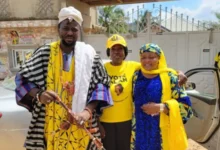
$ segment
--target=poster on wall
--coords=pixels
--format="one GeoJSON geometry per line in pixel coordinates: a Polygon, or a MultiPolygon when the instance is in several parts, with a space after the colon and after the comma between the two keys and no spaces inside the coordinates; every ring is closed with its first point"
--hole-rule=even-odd
{"type": "Polygon", "coordinates": [[[10,32],[11,39],[12,41],[11,40],[12,44],[13,45],[19,44],[19,35],[17,31],[13,30],[10,32]]]}
{"type": "Polygon", "coordinates": [[[34,44],[34,40],[35,40],[33,32],[29,31],[31,32],[25,32],[19,33],[20,35],[20,39],[19,44],[34,44]]]}
{"type": "Polygon", "coordinates": [[[12,45],[23,44],[34,44],[34,39],[35,41],[34,35],[32,31],[23,32],[19,32],[14,30],[10,32],[11,38],[11,43],[12,45]]]}

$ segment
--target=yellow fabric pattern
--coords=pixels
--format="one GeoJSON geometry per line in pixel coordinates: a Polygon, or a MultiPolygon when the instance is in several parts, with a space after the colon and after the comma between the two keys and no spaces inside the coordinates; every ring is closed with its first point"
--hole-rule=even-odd
{"type": "Polygon", "coordinates": [[[105,64],[105,69],[106,67],[107,72],[111,79],[110,90],[114,104],[112,107],[109,107],[103,110],[103,112],[100,118],[100,121],[110,123],[120,122],[127,121],[132,119],[133,106],[132,91],[132,77],[135,71],[140,68],[140,63],[135,62],[131,61],[123,61],[122,65],[118,66],[114,66],[109,62],[105,64]]]}
{"type": "Polygon", "coordinates": [[[188,146],[187,138],[181,116],[178,101],[174,99],[171,99],[171,89],[170,78],[168,75],[168,71],[172,71],[174,73],[172,69],[167,68],[167,65],[165,57],[163,51],[161,50],[160,58],[159,62],[159,66],[157,70],[148,71],[146,70],[141,66],[141,71],[148,74],[160,74],[160,78],[162,83],[162,94],[163,92],[162,99],[162,103],[167,103],[169,107],[169,116],[164,113],[160,113],[160,124],[162,139],[162,144],[163,150],[176,150],[178,147],[178,150],[185,150],[188,146]]]}
{"type": "MultiPolygon", "coordinates": [[[[89,142],[89,138],[84,130],[83,130],[79,128],[75,125],[71,125],[71,127],[67,130],[59,130],[61,123],[67,119],[67,112],[59,105],[54,102],[53,102],[46,106],[45,129],[45,135],[47,143],[47,150],[85,150],[87,147],[89,142]]],[[[48,68],[47,85],[47,90],[52,90],[56,92],[61,97],[63,102],[71,108],[72,104],[72,95],[69,95],[62,85],[62,82],[73,82],[74,80],[74,57],[72,60],[71,64],[71,68],[69,72],[63,71],[63,61],[62,52],[60,49],[60,42],[55,42],[51,44],[51,48],[50,57],[48,68]]]]}
{"type": "Polygon", "coordinates": [[[219,53],[217,53],[214,59],[215,63],[216,61],[217,63],[218,68],[220,68],[220,55],[217,54],[219,53]]]}

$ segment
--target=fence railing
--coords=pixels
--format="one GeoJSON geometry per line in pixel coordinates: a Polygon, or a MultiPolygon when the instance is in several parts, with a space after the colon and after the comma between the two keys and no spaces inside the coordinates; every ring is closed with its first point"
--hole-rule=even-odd
{"type": "Polygon", "coordinates": [[[112,25],[108,28],[110,28],[109,33],[118,33],[122,34],[131,33],[143,33],[148,32],[148,28],[149,29],[153,32],[177,32],[198,31],[206,31],[210,29],[214,28],[214,30],[220,30],[220,25],[214,26],[214,24],[210,22],[210,23],[198,20],[195,19],[181,13],[175,12],[171,9],[169,11],[167,7],[163,8],[162,9],[162,5],[157,6],[153,4],[152,9],[145,9],[144,4],[140,7],[138,5],[136,9],[133,9],[129,12],[125,13],[126,15],[124,19],[121,19],[126,23],[122,24],[115,22],[115,25],[112,25]],[[149,18],[148,19],[147,14],[151,14],[149,18]],[[119,28],[117,25],[120,25],[120,31],[119,28]]]}

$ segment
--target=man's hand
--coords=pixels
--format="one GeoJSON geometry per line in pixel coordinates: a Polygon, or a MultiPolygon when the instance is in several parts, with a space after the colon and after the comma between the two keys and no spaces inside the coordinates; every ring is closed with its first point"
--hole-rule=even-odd
{"type": "Polygon", "coordinates": [[[90,119],[91,115],[90,114],[87,110],[83,110],[82,112],[75,114],[75,118],[77,122],[77,124],[82,125],[83,125],[83,123],[90,119]]]}
{"type": "Polygon", "coordinates": [[[93,101],[89,103],[82,112],[75,114],[76,118],[75,118],[78,124],[82,125],[85,121],[89,120],[92,116],[92,113],[93,111],[96,107],[98,103],[98,101],[93,101]]]}
{"type": "Polygon", "coordinates": [[[44,104],[48,104],[51,103],[51,102],[56,100],[56,96],[57,94],[53,91],[46,91],[42,92],[42,93],[39,97],[39,101],[44,104]]]}
{"type": "Polygon", "coordinates": [[[184,85],[187,81],[187,77],[185,75],[182,71],[177,71],[178,75],[178,82],[179,86],[180,86],[184,85]]]}

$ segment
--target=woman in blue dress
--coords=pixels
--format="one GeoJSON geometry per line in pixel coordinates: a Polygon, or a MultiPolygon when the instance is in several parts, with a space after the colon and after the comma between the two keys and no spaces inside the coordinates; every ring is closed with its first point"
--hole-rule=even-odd
{"type": "Polygon", "coordinates": [[[192,112],[190,99],[185,92],[183,87],[178,86],[178,79],[175,73],[172,69],[167,68],[165,57],[162,50],[158,45],[150,43],[142,46],[140,50],[140,55],[141,69],[135,73],[134,78],[133,94],[135,107],[136,130],[135,133],[135,150],[185,150],[187,147],[187,139],[183,124],[187,122],[188,119],[192,117],[192,112]]]}

